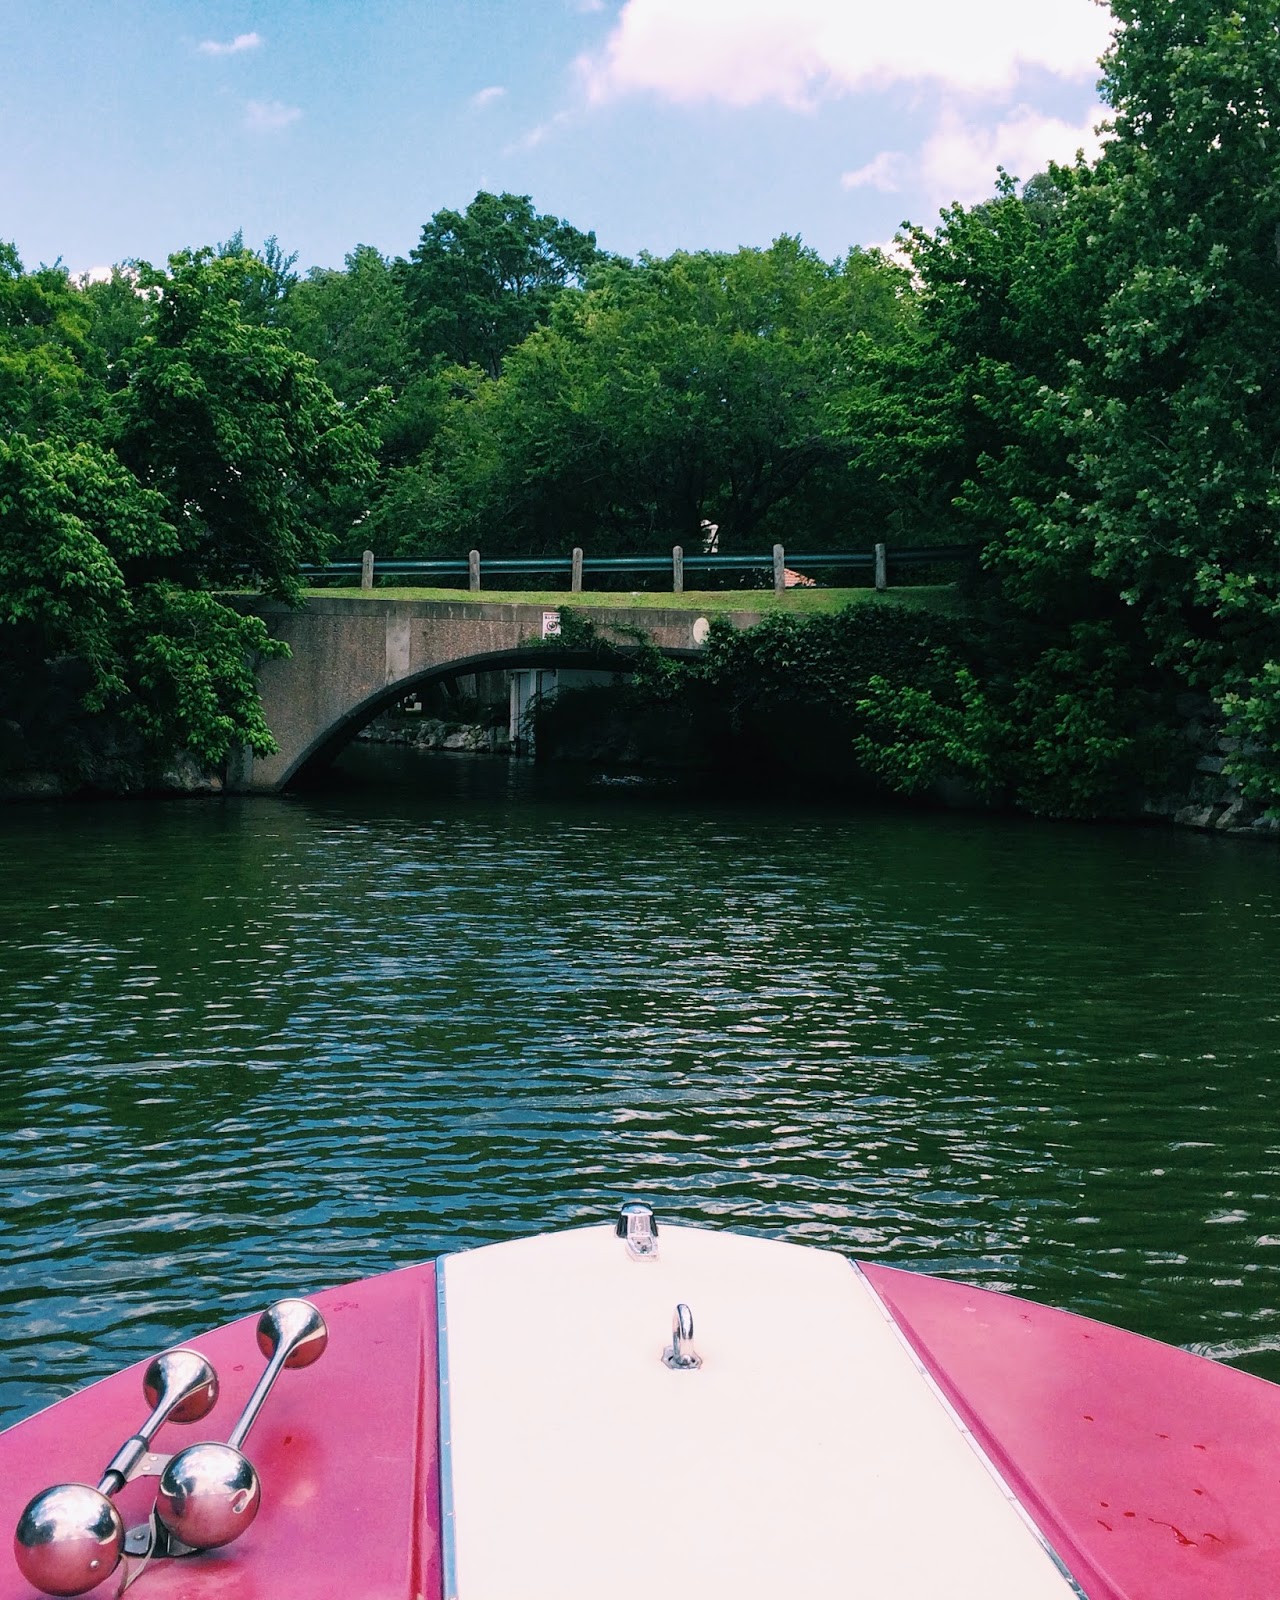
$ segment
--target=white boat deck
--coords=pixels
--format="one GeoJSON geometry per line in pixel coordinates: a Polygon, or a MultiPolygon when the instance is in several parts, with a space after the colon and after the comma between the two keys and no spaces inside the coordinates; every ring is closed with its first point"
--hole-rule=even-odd
{"type": "Polygon", "coordinates": [[[440,1294],[447,1600],[722,1600],[1062,1600],[1077,1594],[914,1362],[861,1275],[838,1255],[739,1235],[660,1225],[658,1260],[637,1263],[607,1225],[512,1242],[444,1258],[440,1294]],[[677,1373],[660,1362],[678,1301],[691,1307],[702,1369],[677,1373]]]}

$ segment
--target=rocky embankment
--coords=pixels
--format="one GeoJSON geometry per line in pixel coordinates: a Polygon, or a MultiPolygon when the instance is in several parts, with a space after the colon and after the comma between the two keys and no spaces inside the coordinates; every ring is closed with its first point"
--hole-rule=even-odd
{"type": "Polygon", "coordinates": [[[1241,748],[1238,740],[1224,733],[1221,720],[1208,700],[1191,695],[1183,696],[1178,709],[1184,721],[1183,732],[1194,767],[1190,782],[1178,791],[1144,801],[1141,814],[1199,830],[1266,838],[1280,838],[1280,816],[1265,816],[1263,806],[1242,796],[1237,782],[1226,772],[1232,755],[1241,748]]]}
{"type": "Polygon", "coordinates": [[[382,744],[399,745],[430,751],[508,755],[513,753],[508,728],[501,726],[459,722],[422,716],[410,718],[380,717],[363,729],[357,736],[360,740],[382,744]]]}

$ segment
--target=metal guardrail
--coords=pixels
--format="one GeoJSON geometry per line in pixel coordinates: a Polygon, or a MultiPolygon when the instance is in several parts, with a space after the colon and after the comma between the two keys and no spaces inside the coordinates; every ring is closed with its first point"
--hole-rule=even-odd
{"type": "Polygon", "coordinates": [[[480,591],[482,570],[485,578],[568,573],[570,592],[580,592],[588,575],[671,573],[673,593],[683,593],[685,573],[772,573],[774,590],[780,592],[817,571],[839,569],[872,571],[876,589],[887,589],[889,567],[966,563],[975,555],[970,546],[896,547],[891,552],[885,543],[878,543],[868,552],[788,553],[778,544],[767,554],[684,553],[677,545],[669,556],[588,557],[577,547],[568,555],[481,558],[479,551],[471,551],[468,558],[417,560],[402,558],[375,559],[373,552],[366,551],[362,560],[303,566],[299,574],[310,583],[359,577],[361,589],[372,589],[375,576],[444,581],[440,587],[455,587],[448,580],[462,578],[470,592],[480,591]]]}

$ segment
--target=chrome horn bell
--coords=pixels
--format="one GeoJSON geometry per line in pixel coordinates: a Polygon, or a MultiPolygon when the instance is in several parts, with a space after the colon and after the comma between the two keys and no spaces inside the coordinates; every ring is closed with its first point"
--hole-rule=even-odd
{"type": "Polygon", "coordinates": [[[319,1311],[307,1301],[287,1298],[264,1310],[257,1327],[257,1342],[268,1363],[226,1443],[205,1442],[192,1445],[172,1457],[160,1475],[155,1512],[166,1533],[195,1551],[216,1548],[232,1542],[251,1525],[260,1507],[261,1490],[257,1472],[240,1449],[281,1370],[305,1368],[320,1358],[327,1345],[327,1327],[319,1311]]]}
{"type": "Polygon", "coordinates": [[[218,1396],[218,1379],[210,1363],[196,1352],[178,1347],[164,1352],[150,1361],[143,1378],[143,1393],[152,1410],[143,1425],[125,1441],[106,1467],[96,1488],[76,1483],[53,1486],[34,1497],[21,1514],[14,1537],[15,1562],[29,1583],[49,1595],[66,1596],[81,1594],[103,1581],[117,1566],[125,1549],[125,1528],[111,1498],[127,1481],[158,1466],[148,1449],[155,1433],[166,1419],[185,1424],[202,1419],[212,1408],[218,1396]]]}

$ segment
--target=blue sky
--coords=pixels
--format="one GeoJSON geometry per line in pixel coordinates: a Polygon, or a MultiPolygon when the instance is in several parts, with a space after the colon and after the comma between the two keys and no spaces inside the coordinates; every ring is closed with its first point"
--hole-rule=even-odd
{"type": "Polygon", "coordinates": [[[240,227],[252,245],[275,233],[302,266],[337,266],[358,242],[403,255],[436,209],[465,206],[479,188],[531,194],[537,206],[596,232],[602,247],[625,253],[764,245],[781,232],[797,233],[828,258],[856,245],[888,242],[901,220],[933,221],[941,204],[989,194],[998,161],[1026,179],[1049,156],[1068,160],[1099,120],[1096,59],[1106,43],[1111,20],[1092,0],[704,0],[77,0],[0,0],[0,237],[14,240],[27,265],[60,258],[76,272],[222,239],[240,227]]]}

